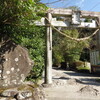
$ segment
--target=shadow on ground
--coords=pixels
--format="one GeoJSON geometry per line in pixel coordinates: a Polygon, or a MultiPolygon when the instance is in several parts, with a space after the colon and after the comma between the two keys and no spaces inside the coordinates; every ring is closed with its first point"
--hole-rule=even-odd
{"type": "Polygon", "coordinates": [[[59,71],[60,70],[65,71],[62,73],[66,74],[66,76],[56,77],[58,78],[53,77],[53,79],[57,79],[66,80],[72,79],[70,78],[78,79],[83,82],[82,83],[82,84],[91,85],[93,85],[100,86],[100,82],[97,82],[97,80],[100,80],[99,76],[100,78],[100,74],[93,74],[89,73],[85,72],[87,73],[82,73],[68,70],[64,70],[60,68],[52,68],[59,71]],[[71,78],[67,77],[68,74],[71,78]]]}

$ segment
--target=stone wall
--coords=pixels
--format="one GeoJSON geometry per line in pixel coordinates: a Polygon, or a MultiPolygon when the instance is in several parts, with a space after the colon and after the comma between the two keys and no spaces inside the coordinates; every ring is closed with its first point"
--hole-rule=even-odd
{"type": "Polygon", "coordinates": [[[23,84],[19,86],[16,88],[12,88],[4,89],[2,88],[0,92],[0,100],[46,100],[45,95],[43,91],[42,87],[40,87],[32,83],[33,84],[28,84],[30,83],[26,84],[23,84]]]}

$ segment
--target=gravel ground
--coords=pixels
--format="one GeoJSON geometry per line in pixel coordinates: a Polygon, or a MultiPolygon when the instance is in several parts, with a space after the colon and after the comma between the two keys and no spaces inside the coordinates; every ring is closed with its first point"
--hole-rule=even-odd
{"type": "Polygon", "coordinates": [[[97,79],[100,79],[99,76],[95,76],[95,75],[93,76],[92,74],[78,73],[73,71],[69,71],[54,69],[52,69],[53,77],[52,75],[53,80],[53,84],[49,87],[45,88],[47,87],[42,88],[44,89],[47,100],[100,100],[100,83],[96,82],[97,79]]]}

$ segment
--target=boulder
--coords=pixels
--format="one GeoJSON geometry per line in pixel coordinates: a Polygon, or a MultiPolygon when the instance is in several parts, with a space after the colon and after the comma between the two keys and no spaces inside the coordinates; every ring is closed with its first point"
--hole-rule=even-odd
{"type": "Polygon", "coordinates": [[[34,98],[31,96],[33,96],[32,91],[28,90],[23,90],[25,91],[20,91],[17,96],[17,98],[18,100],[22,100],[25,99],[25,100],[30,98],[34,98]]]}
{"type": "Polygon", "coordinates": [[[29,58],[28,51],[24,48],[22,46],[18,45],[11,40],[6,38],[0,42],[0,87],[14,87],[18,86],[23,83],[23,82],[28,74],[32,68],[33,64],[32,60],[29,58]]]}
{"type": "Polygon", "coordinates": [[[11,89],[5,89],[2,91],[1,91],[0,95],[3,97],[16,97],[14,96],[18,94],[18,90],[15,88],[11,89]]]}
{"type": "Polygon", "coordinates": [[[32,83],[30,84],[29,82],[28,84],[24,83],[15,88],[8,88],[10,89],[2,88],[0,90],[0,100],[46,100],[45,95],[45,94],[42,87],[36,84],[32,83]]]}
{"type": "Polygon", "coordinates": [[[81,94],[93,96],[98,96],[99,92],[99,90],[98,90],[93,87],[88,85],[89,86],[85,86],[81,88],[78,92],[82,93],[81,94]]]}
{"type": "Polygon", "coordinates": [[[17,99],[13,98],[1,97],[0,100],[15,100],[17,99]]]}

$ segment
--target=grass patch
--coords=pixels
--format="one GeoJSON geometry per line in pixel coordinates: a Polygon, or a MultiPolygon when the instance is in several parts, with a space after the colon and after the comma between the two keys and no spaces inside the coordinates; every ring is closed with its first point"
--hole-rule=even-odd
{"type": "Polygon", "coordinates": [[[77,70],[90,70],[90,68],[88,67],[77,67],[77,70]]]}

